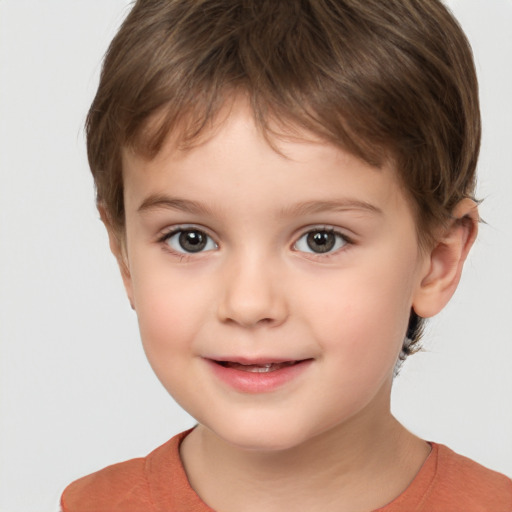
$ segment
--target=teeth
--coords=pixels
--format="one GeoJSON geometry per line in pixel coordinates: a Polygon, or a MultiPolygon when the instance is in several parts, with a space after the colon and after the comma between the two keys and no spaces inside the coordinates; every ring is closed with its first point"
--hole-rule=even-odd
{"type": "MultiPolygon", "coordinates": [[[[271,363],[270,363],[259,366],[257,365],[250,365],[248,366],[246,371],[257,373],[266,373],[272,371],[273,366],[278,366],[271,363]]],[[[278,368],[273,368],[276,369],[278,368]]]]}
{"type": "Polygon", "coordinates": [[[267,373],[278,370],[285,367],[293,365],[297,362],[296,361],[292,361],[280,363],[267,363],[259,365],[244,365],[239,363],[226,361],[221,363],[221,365],[230,368],[242,371],[254,373],[267,373]]]}

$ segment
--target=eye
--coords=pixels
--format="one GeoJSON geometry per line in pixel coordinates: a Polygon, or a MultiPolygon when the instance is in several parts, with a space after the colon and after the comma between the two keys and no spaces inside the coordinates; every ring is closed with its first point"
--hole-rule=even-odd
{"type": "Polygon", "coordinates": [[[332,229],[316,229],[306,233],[295,243],[294,248],[295,249],[302,252],[320,254],[333,252],[343,247],[349,242],[344,236],[332,229]]]}
{"type": "Polygon", "coordinates": [[[163,241],[173,250],[180,253],[195,253],[207,251],[215,249],[219,246],[212,240],[212,238],[202,231],[194,228],[190,228],[188,229],[182,229],[176,230],[166,236],[163,241]]]}

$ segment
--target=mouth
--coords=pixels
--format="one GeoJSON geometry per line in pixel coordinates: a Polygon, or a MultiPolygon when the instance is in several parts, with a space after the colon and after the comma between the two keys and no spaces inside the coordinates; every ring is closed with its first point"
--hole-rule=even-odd
{"type": "Polygon", "coordinates": [[[217,364],[225,368],[229,368],[235,370],[252,373],[268,373],[276,371],[299,364],[306,360],[294,360],[296,361],[273,362],[254,364],[244,364],[239,362],[229,361],[213,361],[217,364]]]}
{"type": "Polygon", "coordinates": [[[206,360],[213,373],[213,375],[230,388],[245,394],[255,394],[271,392],[275,391],[298,379],[307,372],[314,359],[289,360],[271,357],[265,358],[256,358],[230,357],[228,358],[207,358],[206,360]]]}

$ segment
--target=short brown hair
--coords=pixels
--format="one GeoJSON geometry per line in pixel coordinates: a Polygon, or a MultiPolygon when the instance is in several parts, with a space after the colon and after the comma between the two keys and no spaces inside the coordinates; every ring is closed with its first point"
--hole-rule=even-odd
{"type": "MultiPolygon", "coordinates": [[[[211,123],[233,92],[242,91],[248,96],[257,124],[267,136],[275,123],[303,128],[378,167],[391,158],[414,208],[420,245],[429,245],[433,228],[447,221],[454,206],[462,199],[473,196],[481,132],[477,80],[470,46],[460,26],[440,0],[137,0],[110,46],[104,61],[99,87],[87,119],[87,144],[89,161],[97,189],[97,201],[103,205],[114,229],[124,231],[124,213],[121,153],[125,147],[150,157],[157,154],[168,134],[178,127],[180,144],[191,144],[211,123]]],[[[412,312],[408,335],[412,342],[406,352],[411,352],[420,335],[422,321],[412,312]]]]}

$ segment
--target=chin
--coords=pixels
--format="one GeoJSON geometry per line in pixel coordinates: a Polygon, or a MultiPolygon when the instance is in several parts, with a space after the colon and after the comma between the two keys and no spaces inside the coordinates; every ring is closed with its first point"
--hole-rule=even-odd
{"type": "Polygon", "coordinates": [[[211,431],[225,442],[234,447],[240,450],[258,452],[279,452],[292,449],[310,440],[314,435],[309,434],[303,430],[299,431],[293,427],[293,423],[276,424],[276,422],[265,423],[256,421],[249,424],[245,423],[241,424],[233,421],[228,424],[204,425],[211,431]]]}
{"type": "Polygon", "coordinates": [[[224,440],[236,448],[244,451],[266,453],[275,453],[290,450],[301,444],[301,441],[296,441],[288,436],[277,436],[273,433],[267,432],[265,433],[260,433],[256,436],[248,436],[224,437],[224,440]]]}

